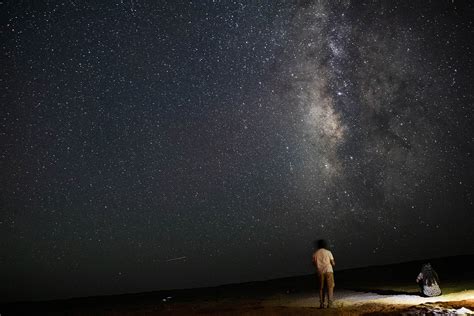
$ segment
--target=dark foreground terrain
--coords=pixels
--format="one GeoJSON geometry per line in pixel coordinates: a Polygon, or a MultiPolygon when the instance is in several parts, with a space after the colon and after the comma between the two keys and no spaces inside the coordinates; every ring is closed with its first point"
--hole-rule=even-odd
{"type": "Polygon", "coordinates": [[[0,316],[11,315],[355,315],[402,314],[407,315],[474,314],[474,255],[461,256],[347,270],[336,272],[335,308],[318,310],[319,303],[316,290],[315,277],[311,275],[258,282],[228,285],[210,288],[164,291],[108,296],[104,296],[37,302],[20,302],[4,303],[0,305],[0,316]],[[423,298],[417,294],[418,287],[414,282],[422,264],[430,261],[440,275],[443,295],[435,298],[423,298]]]}

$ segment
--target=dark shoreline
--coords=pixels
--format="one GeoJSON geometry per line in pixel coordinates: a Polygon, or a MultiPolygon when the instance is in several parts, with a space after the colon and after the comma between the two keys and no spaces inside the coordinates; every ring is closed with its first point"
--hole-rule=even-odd
{"type": "MultiPolygon", "coordinates": [[[[128,313],[146,306],[154,313],[164,312],[176,305],[186,304],[190,306],[204,302],[222,302],[257,301],[273,295],[297,295],[316,292],[314,276],[310,275],[298,276],[264,281],[250,282],[238,284],[231,284],[214,287],[176,290],[165,290],[149,292],[102,296],[83,297],[57,300],[6,302],[0,304],[0,315],[21,315],[30,314],[39,315],[64,314],[85,315],[118,311],[128,313]]],[[[384,294],[416,294],[414,280],[422,264],[430,261],[440,276],[444,295],[450,292],[449,288],[460,282],[474,281],[474,268],[472,264],[474,260],[474,254],[413,261],[403,263],[365,267],[336,271],[336,285],[338,289],[343,289],[384,294]]]]}

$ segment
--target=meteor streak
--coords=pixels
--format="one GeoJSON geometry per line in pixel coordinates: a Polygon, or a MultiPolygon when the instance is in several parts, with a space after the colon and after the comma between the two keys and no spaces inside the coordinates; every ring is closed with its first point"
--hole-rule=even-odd
{"type": "Polygon", "coordinates": [[[179,257],[166,260],[166,262],[170,262],[175,261],[184,260],[188,257],[184,256],[181,256],[183,257],[179,257]]]}

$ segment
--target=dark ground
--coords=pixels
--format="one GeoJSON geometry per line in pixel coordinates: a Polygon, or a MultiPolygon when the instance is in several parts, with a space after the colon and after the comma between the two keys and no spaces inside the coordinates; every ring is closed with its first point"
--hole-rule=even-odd
{"type": "MultiPolygon", "coordinates": [[[[429,315],[429,306],[391,306],[377,307],[366,305],[321,310],[311,307],[299,307],[279,306],[278,302],[269,305],[262,302],[271,301],[273,297],[283,297],[287,300],[303,296],[312,296],[317,297],[315,279],[314,275],[300,276],[266,281],[227,285],[209,288],[150,292],[144,293],[92,297],[36,302],[13,302],[0,304],[0,316],[13,315],[177,315],[199,314],[216,315],[346,315],[369,314],[422,314],[425,307],[424,314],[429,315]]],[[[474,255],[459,256],[388,265],[336,271],[336,291],[346,290],[375,293],[385,295],[416,295],[417,285],[413,282],[423,263],[431,262],[440,277],[443,295],[463,290],[474,290],[474,255]]],[[[470,306],[474,309],[474,297],[472,301],[444,302],[444,306],[455,308],[470,306]]]]}

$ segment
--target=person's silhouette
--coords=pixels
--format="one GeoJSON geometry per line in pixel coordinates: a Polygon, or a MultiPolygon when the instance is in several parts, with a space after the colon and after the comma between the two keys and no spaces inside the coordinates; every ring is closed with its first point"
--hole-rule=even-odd
{"type": "Polygon", "coordinates": [[[425,296],[430,297],[434,296],[438,296],[442,294],[439,284],[439,278],[437,273],[432,267],[430,263],[428,263],[423,265],[422,269],[418,276],[417,275],[416,282],[419,284],[421,293],[425,296]]]}
{"type": "Polygon", "coordinates": [[[333,290],[335,285],[334,281],[334,277],[333,266],[335,266],[335,261],[331,251],[328,250],[328,246],[326,241],[322,239],[317,241],[317,250],[313,253],[312,260],[314,266],[316,266],[319,285],[319,290],[320,308],[324,308],[325,289],[327,289],[328,297],[328,303],[327,307],[332,307],[333,299],[333,290]]]}

